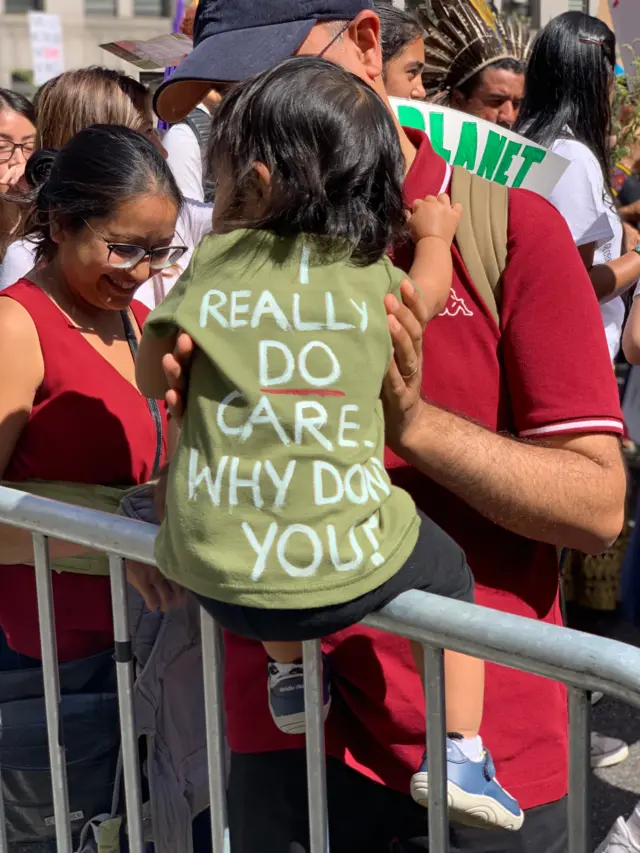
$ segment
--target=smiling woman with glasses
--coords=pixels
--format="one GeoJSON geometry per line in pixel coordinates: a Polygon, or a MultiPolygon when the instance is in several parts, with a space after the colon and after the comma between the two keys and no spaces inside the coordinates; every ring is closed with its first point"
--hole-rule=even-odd
{"type": "Polygon", "coordinates": [[[26,98],[10,90],[0,89],[0,262],[20,223],[21,208],[6,196],[17,192],[19,183],[23,175],[26,162],[34,151],[36,134],[34,107],[26,98]]]}

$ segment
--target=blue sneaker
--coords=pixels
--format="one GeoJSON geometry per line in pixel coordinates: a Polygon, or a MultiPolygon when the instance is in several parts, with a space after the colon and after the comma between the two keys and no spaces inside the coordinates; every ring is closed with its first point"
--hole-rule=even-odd
{"type": "MultiPolygon", "coordinates": [[[[305,724],[304,684],[302,663],[282,664],[270,660],[268,664],[268,675],[269,707],[276,726],[283,732],[289,734],[304,734],[306,729],[305,724]]],[[[327,657],[323,653],[323,719],[326,721],[331,705],[331,687],[329,675],[329,669],[327,657]]]]}
{"type": "MultiPolygon", "coordinates": [[[[447,780],[448,803],[450,819],[454,822],[468,826],[489,829],[498,827],[509,830],[520,830],[524,820],[524,815],[517,801],[503,789],[495,777],[495,767],[489,752],[485,748],[482,760],[475,762],[466,757],[452,738],[447,736],[447,780]]],[[[411,779],[411,794],[414,800],[423,807],[428,807],[428,778],[426,752],[420,769],[411,779]]]]}

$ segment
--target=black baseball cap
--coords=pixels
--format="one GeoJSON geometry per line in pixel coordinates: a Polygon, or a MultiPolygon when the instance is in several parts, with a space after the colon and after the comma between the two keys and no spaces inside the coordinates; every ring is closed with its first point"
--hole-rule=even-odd
{"type": "Polygon", "coordinates": [[[266,70],[293,55],[306,39],[314,25],[323,21],[354,19],[362,10],[374,8],[372,0],[200,0],[194,23],[194,48],[177,69],[157,90],[154,99],[154,109],[161,119],[170,123],[182,120],[206,95],[214,83],[231,83],[240,81],[266,70]]]}

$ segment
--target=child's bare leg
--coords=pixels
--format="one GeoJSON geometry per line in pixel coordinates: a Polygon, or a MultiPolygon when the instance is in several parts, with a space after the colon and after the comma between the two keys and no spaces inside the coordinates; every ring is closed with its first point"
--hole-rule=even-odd
{"type": "MultiPolygon", "coordinates": [[[[482,719],[484,688],[484,661],[447,650],[445,654],[445,683],[447,732],[461,735],[465,738],[474,738],[478,735],[482,719]]],[[[411,648],[421,677],[424,682],[424,658],[422,645],[412,641],[411,648]]]]}
{"type": "Polygon", "coordinates": [[[263,642],[263,645],[269,657],[276,662],[283,664],[290,664],[300,660],[302,657],[302,643],[298,642],[263,642]]]}

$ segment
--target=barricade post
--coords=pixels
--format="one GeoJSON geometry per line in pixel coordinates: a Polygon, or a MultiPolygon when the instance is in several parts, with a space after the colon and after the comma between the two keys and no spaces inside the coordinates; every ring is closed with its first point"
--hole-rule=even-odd
{"type": "Polygon", "coordinates": [[[200,607],[206,728],[212,839],[212,848],[215,853],[229,853],[229,841],[226,794],[225,743],[222,682],[223,656],[221,631],[210,614],[200,607]]]}

